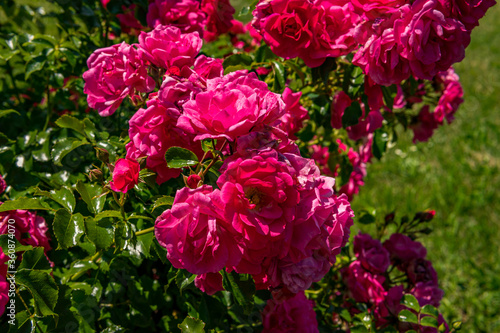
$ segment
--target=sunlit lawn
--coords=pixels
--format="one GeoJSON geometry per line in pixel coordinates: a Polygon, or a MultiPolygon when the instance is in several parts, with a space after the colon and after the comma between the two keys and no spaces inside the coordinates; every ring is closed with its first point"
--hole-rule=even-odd
{"type": "Polygon", "coordinates": [[[465,91],[465,102],[457,113],[455,122],[439,129],[429,143],[411,145],[411,132],[401,136],[400,141],[382,160],[369,167],[365,187],[354,203],[355,208],[369,204],[382,214],[395,210],[399,216],[426,209],[435,209],[434,233],[423,240],[440,278],[440,285],[446,291],[441,307],[446,319],[463,321],[463,332],[500,332],[500,189],[500,105],[500,7],[492,8],[472,35],[472,41],[466,53],[466,60],[455,66],[465,91]]]}

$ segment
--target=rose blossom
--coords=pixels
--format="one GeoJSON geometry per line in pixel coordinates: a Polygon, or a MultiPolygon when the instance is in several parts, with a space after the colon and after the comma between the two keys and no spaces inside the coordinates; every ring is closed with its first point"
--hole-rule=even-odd
{"type": "Polygon", "coordinates": [[[196,135],[194,140],[202,140],[207,138],[220,139],[224,138],[230,141],[234,141],[239,136],[249,133],[254,126],[261,124],[271,124],[284,113],[284,104],[280,96],[269,91],[267,84],[259,80],[255,73],[248,73],[244,71],[237,71],[221,77],[207,80],[207,90],[196,95],[195,99],[187,102],[184,106],[184,113],[178,120],[177,127],[196,135]]]}
{"type": "Polygon", "coordinates": [[[384,276],[375,275],[363,269],[360,261],[353,261],[348,268],[344,269],[342,275],[349,289],[349,294],[358,302],[371,303],[376,305],[384,301],[386,293],[382,285],[385,280],[384,276]]]}
{"type": "Polygon", "coordinates": [[[180,29],[174,26],[157,25],[155,29],[147,33],[142,31],[139,37],[139,41],[141,54],[154,65],[167,69],[171,71],[175,68],[181,69],[185,66],[193,66],[195,58],[202,46],[202,40],[197,33],[189,33],[183,34],[180,29]]]}
{"type": "Polygon", "coordinates": [[[123,100],[128,96],[133,97],[136,91],[143,93],[149,92],[153,90],[155,86],[154,80],[148,75],[146,67],[138,51],[132,46],[123,42],[119,44],[97,50],[88,58],[87,63],[89,70],[83,74],[83,79],[85,80],[84,93],[87,94],[87,99],[89,106],[98,110],[101,116],[108,116],[114,113],[123,100]]]}
{"type": "Polygon", "coordinates": [[[319,332],[318,325],[314,308],[314,302],[306,298],[304,292],[301,292],[290,298],[282,300],[278,300],[272,299],[268,300],[267,304],[262,313],[263,333],[274,333],[297,332],[312,333],[319,332]]]}
{"type": "Polygon", "coordinates": [[[200,2],[195,0],[155,0],[150,2],[146,19],[149,27],[154,28],[159,25],[165,25],[174,26],[180,29],[183,33],[198,32],[200,36],[203,36],[203,28],[206,23],[206,13],[200,10],[200,2]]]}
{"type": "Polygon", "coordinates": [[[363,267],[367,270],[373,273],[380,274],[386,271],[390,264],[389,252],[383,247],[379,240],[375,240],[368,234],[361,234],[356,235],[354,239],[354,252],[363,267]]]}
{"type": "Polygon", "coordinates": [[[209,295],[213,295],[218,291],[224,290],[222,283],[223,282],[222,275],[218,272],[213,273],[209,273],[201,274],[196,277],[194,281],[195,286],[202,291],[209,295]]]}
{"type": "Polygon", "coordinates": [[[340,129],[343,127],[342,118],[346,109],[351,105],[352,101],[348,95],[343,91],[339,91],[334,94],[333,99],[331,106],[331,124],[332,128],[336,129],[340,129]]]}
{"type": "Polygon", "coordinates": [[[13,211],[0,212],[0,234],[8,234],[8,222],[11,218],[15,220],[15,237],[22,245],[30,245],[36,247],[43,247],[45,253],[51,250],[50,239],[48,232],[49,229],[44,218],[35,214],[37,213],[26,210],[11,210],[13,211]]]}
{"type": "Polygon", "coordinates": [[[419,242],[411,240],[408,236],[399,233],[391,234],[391,237],[383,243],[384,248],[388,250],[390,254],[392,260],[400,262],[408,262],[412,260],[418,259],[422,259],[426,257],[427,251],[423,245],[419,242]]]}
{"type": "Polygon", "coordinates": [[[299,132],[303,125],[304,120],[309,119],[308,112],[300,103],[300,99],[302,92],[293,93],[293,92],[290,88],[286,87],[283,92],[282,96],[285,106],[284,114],[274,125],[286,132],[292,140],[297,140],[295,133],[299,132]]]}
{"type": "Polygon", "coordinates": [[[429,105],[424,105],[421,110],[416,119],[409,127],[413,131],[414,135],[413,139],[413,143],[416,143],[418,141],[423,142],[428,141],[433,134],[434,130],[438,128],[440,122],[436,118],[433,113],[429,113],[429,105]]]}
{"type": "Polygon", "coordinates": [[[155,224],[155,236],[159,243],[167,249],[167,257],[174,267],[180,269],[185,269],[194,274],[216,273],[226,266],[237,265],[241,257],[241,251],[236,242],[235,236],[228,231],[232,228],[220,214],[220,194],[219,190],[213,191],[211,186],[204,185],[195,189],[183,188],[177,192],[171,209],[167,210],[158,217],[155,224]]]}
{"type": "Polygon", "coordinates": [[[110,187],[113,191],[126,193],[129,190],[135,186],[138,182],[140,167],[138,162],[134,160],[130,159],[119,159],[115,164],[113,172],[113,180],[109,183],[110,187]]]}
{"type": "Polygon", "coordinates": [[[2,175],[0,173],[0,194],[1,194],[6,190],[7,186],[7,185],[2,175]]]}
{"type": "Polygon", "coordinates": [[[330,169],[328,163],[328,162],[330,155],[329,148],[318,145],[312,145],[310,146],[309,146],[311,153],[311,157],[316,163],[320,169],[322,174],[332,176],[334,175],[330,169]]]}
{"type": "Polygon", "coordinates": [[[426,282],[418,282],[415,286],[410,292],[416,297],[418,301],[420,306],[424,306],[425,305],[430,304],[436,307],[440,307],[439,306],[444,293],[438,286],[431,281],[426,282]]]}
{"type": "Polygon", "coordinates": [[[214,40],[220,35],[229,31],[232,26],[233,14],[235,13],[235,9],[230,4],[229,0],[203,0],[201,5],[201,9],[208,15],[206,25],[206,29],[204,33],[204,39],[209,42],[214,40]]]}
{"type": "MultiPolygon", "coordinates": [[[[276,0],[272,1],[263,1],[259,3],[253,13],[254,17],[252,24],[255,29],[259,32],[275,54],[286,59],[301,57],[307,55],[308,49],[313,39],[313,31],[319,19],[319,9],[314,6],[310,1],[292,0],[276,0]]],[[[314,61],[311,63],[305,62],[309,66],[319,66],[323,61],[314,61]]]]}
{"type": "Polygon", "coordinates": [[[496,4],[496,0],[455,0],[451,1],[447,0],[440,0],[440,2],[447,5],[451,5],[452,9],[452,16],[463,23],[466,29],[470,31],[475,27],[479,25],[479,19],[481,19],[489,8],[496,4]]]}
{"type": "Polygon", "coordinates": [[[222,59],[208,57],[204,55],[201,55],[196,58],[194,65],[194,71],[205,80],[219,77],[223,77],[224,70],[222,65],[223,61],[222,59]]]}
{"type": "Polygon", "coordinates": [[[397,10],[402,5],[406,4],[407,0],[351,0],[352,4],[355,8],[355,10],[368,19],[373,20],[380,17],[384,14],[391,13],[397,10]]]}
{"type": "Polygon", "coordinates": [[[403,7],[409,7],[410,12],[405,14],[401,19],[396,21],[394,25],[394,33],[400,49],[400,55],[409,61],[409,64],[414,77],[431,80],[439,71],[445,71],[454,63],[463,60],[465,53],[465,49],[468,45],[470,41],[470,31],[467,31],[462,23],[455,19],[447,17],[447,8],[440,4],[438,0],[417,0],[411,5],[406,5],[403,7]]]}
{"type": "Polygon", "coordinates": [[[115,16],[119,19],[122,32],[126,34],[130,34],[139,35],[140,31],[145,29],[135,16],[135,12],[136,4],[132,4],[128,7],[122,5],[122,9],[123,13],[118,14],[115,16]]]}

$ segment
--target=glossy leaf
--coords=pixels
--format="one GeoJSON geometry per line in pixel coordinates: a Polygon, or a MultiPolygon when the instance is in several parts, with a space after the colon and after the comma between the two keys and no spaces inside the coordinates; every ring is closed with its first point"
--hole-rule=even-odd
{"type": "Polygon", "coordinates": [[[69,137],[56,143],[53,148],[51,154],[55,165],[62,166],[62,159],[68,154],[77,148],[81,146],[89,144],[89,143],[86,139],[80,140],[73,138],[69,137]]]}
{"type": "Polygon", "coordinates": [[[203,333],[205,332],[204,327],[205,327],[205,323],[199,319],[198,319],[191,317],[186,317],[182,323],[178,325],[178,327],[181,331],[183,333],[203,333]]]}
{"type": "Polygon", "coordinates": [[[18,271],[16,275],[16,283],[27,288],[31,294],[34,300],[35,313],[40,316],[56,315],[54,312],[58,297],[58,288],[52,277],[46,272],[35,270],[30,270],[24,269],[18,271]]]}
{"type": "Polygon", "coordinates": [[[420,325],[426,327],[430,327],[437,328],[438,326],[438,321],[436,318],[429,316],[425,316],[420,318],[420,325]]]}
{"type": "Polygon", "coordinates": [[[39,199],[21,197],[14,200],[10,200],[3,203],[0,207],[0,212],[3,212],[13,210],[54,210],[48,204],[39,199]]]}
{"type": "Polygon", "coordinates": [[[420,311],[420,307],[417,299],[413,295],[409,294],[405,294],[402,299],[401,302],[402,305],[403,303],[406,307],[411,309],[418,313],[420,311]]]}
{"type": "Polygon", "coordinates": [[[173,168],[179,168],[191,166],[198,164],[198,159],[196,155],[191,151],[187,149],[179,147],[170,147],[165,154],[165,158],[167,162],[168,167],[173,168]]]}
{"type": "Polygon", "coordinates": [[[35,247],[35,248],[25,251],[22,256],[22,261],[18,268],[19,270],[23,269],[42,270],[51,270],[51,266],[44,253],[44,247],[35,247]]]}
{"type": "Polygon", "coordinates": [[[69,248],[78,244],[79,240],[84,233],[84,223],[83,216],[80,214],[71,215],[68,211],[64,209],[59,209],[56,213],[53,224],[53,230],[57,240],[59,244],[58,249],[65,249],[69,248]]]}
{"type": "Polygon", "coordinates": [[[87,205],[90,212],[96,214],[102,211],[107,196],[101,196],[102,192],[102,188],[96,184],[92,184],[84,183],[80,180],[76,183],[76,188],[79,193],[81,197],[87,205]]]}
{"type": "Polygon", "coordinates": [[[418,324],[418,319],[416,314],[409,310],[403,310],[399,313],[398,317],[401,322],[404,322],[418,324]]]}

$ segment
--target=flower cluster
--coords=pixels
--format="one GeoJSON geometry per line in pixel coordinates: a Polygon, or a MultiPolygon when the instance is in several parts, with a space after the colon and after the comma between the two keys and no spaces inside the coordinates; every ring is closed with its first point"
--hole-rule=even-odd
{"type": "Polygon", "coordinates": [[[462,60],[470,40],[471,29],[478,25],[478,21],[496,1],[456,1],[434,0],[351,1],[337,0],[291,1],[273,0],[260,2],[254,12],[253,26],[277,55],[288,58],[300,57],[308,67],[318,67],[329,57],[336,57],[355,52],[353,63],[361,68],[375,82],[382,85],[398,84],[412,75],[417,78],[431,80],[439,71],[446,71],[452,64],[462,60]]]}
{"type": "MultiPolygon", "coordinates": [[[[393,234],[383,244],[369,235],[360,233],[354,239],[354,252],[357,259],[341,272],[348,289],[348,296],[357,302],[366,303],[374,317],[378,328],[383,328],[397,320],[397,316],[404,307],[400,302],[405,292],[414,295],[421,306],[429,304],[438,307],[444,291],[439,289],[437,275],[430,261],[425,259],[427,254],[425,247],[419,242],[413,240],[405,235],[397,233],[393,234]],[[403,277],[398,276],[397,281],[392,279],[390,272],[394,272],[395,267],[399,273],[397,275],[403,274],[403,277]]],[[[400,322],[400,330],[411,329],[400,322]]],[[[352,311],[356,311],[353,307],[352,311]]]]}

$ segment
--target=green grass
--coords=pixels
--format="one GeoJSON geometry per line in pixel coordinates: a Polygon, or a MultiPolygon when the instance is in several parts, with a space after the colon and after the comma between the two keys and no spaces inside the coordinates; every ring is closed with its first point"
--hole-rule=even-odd
{"type": "Polygon", "coordinates": [[[451,321],[459,320],[463,322],[462,332],[500,332],[500,189],[500,81],[500,5],[491,9],[472,34],[472,41],[466,52],[466,60],[455,66],[465,91],[465,102],[457,112],[455,121],[450,125],[439,128],[432,139],[427,143],[415,145],[411,143],[412,133],[402,134],[397,146],[390,150],[382,160],[369,166],[366,184],[352,205],[358,210],[369,204],[382,214],[395,210],[399,216],[427,209],[435,209],[437,213],[432,225],[435,230],[430,236],[422,239],[428,250],[428,256],[433,262],[445,293],[441,309],[447,320],[451,321]]]}

